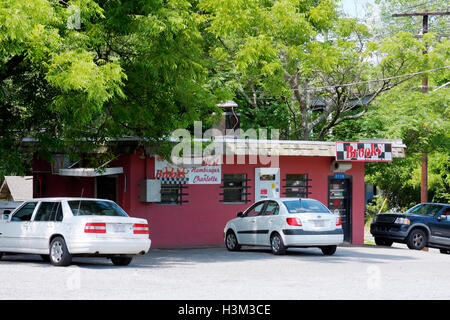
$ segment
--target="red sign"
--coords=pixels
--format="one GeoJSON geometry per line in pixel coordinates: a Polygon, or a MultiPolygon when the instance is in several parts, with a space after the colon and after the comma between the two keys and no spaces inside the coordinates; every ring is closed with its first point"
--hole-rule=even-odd
{"type": "Polygon", "coordinates": [[[336,160],[339,161],[392,161],[392,143],[373,143],[351,142],[336,142],[336,160]]]}

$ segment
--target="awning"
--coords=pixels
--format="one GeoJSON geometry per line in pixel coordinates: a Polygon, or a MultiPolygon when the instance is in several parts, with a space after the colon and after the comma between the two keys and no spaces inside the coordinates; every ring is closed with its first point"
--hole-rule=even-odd
{"type": "Polygon", "coordinates": [[[59,175],[63,176],[84,177],[93,177],[111,175],[122,174],[123,172],[123,167],[112,167],[108,168],[99,169],[93,168],[77,168],[63,169],[59,169],[59,175]]]}

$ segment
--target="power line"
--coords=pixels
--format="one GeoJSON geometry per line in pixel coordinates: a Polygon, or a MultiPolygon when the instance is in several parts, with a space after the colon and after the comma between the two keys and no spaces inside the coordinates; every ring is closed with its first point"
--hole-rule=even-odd
{"type": "Polygon", "coordinates": [[[406,10],[414,8],[426,6],[435,2],[437,2],[437,0],[432,0],[422,3],[410,6],[403,8],[406,10]]]}
{"type": "Polygon", "coordinates": [[[445,83],[445,84],[440,86],[437,88],[433,90],[433,92],[438,90],[450,84],[450,82],[449,82],[445,83]]]}
{"type": "MultiPolygon", "coordinates": [[[[329,86],[311,87],[303,89],[291,89],[291,91],[310,91],[326,89],[330,89],[342,87],[346,87],[358,85],[363,84],[380,82],[385,81],[406,77],[412,77],[423,74],[440,70],[450,68],[450,66],[446,66],[444,67],[440,67],[408,74],[398,75],[380,79],[362,81],[343,84],[331,85],[329,86]]],[[[272,91],[266,90],[245,91],[245,90],[240,92],[249,93],[267,93],[272,91]]]]}
{"type": "Polygon", "coordinates": [[[310,88],[315,90],[320,89],[325,89],[329,88],[330,89],[332,88],[345,87],[362,84],[369,83],[386,81],[404,77],[412,77],[418,75],[427,73],[439,70],[444,69],[450,68],[450,66],[445,66],[447,67],[441,67],[423,71],[395,76],[393,76],[381,79],[370,80],[345,84],[329,86],[317,87],[310,88]]]}

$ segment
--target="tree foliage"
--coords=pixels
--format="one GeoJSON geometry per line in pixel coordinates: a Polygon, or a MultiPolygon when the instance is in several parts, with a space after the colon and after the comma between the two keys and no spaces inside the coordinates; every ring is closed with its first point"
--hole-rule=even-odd
{"type": "MultiPolygon", "coordinates": [[[[157,141],[161,146],[174,128],[185,128],[196,120],[208,121],[215,108],[216,98],[207,82],[207,70],[203,53],[203,39],[199,30],[199,17],[190,1],[180,0],[161,1],[157,0],[146,1],[142,0],[127,1],[87,0],[60,1],[52,0],[2,0],[0,7],[0,49],[2,58],[0,62],[0,113],[1,161],[3,169],[11,173],[21,173],[20,160],[30,155],[18,151],[25,136],[40,140],[39,151],[43,157],[57,151],[79,154],[92,152],[112,139],[127,136],[137,136],[148,142],[157,141]]],[[[93,160],[104,161],[96,156],[93,160]]]]}
{"type": "Polygon", "coordinates": [[[246,1],[228,0],[224,1],[202,0],[199,6],[204,9],[208,24],[206,30],[214,35],[210,50],[214,65],[215,85],[227,88],[231,94],[245,101],[244,107],[251,109],[251,113],[265,112],[267,104],[283,105],[289,116],[285,138],[322,140],[328,138],[334,126],[362,117],[367,111],[369,105],[380,95],[410,78],[398,76],[422,70],[425,58],[420,55],[428,38],[418,39],[406,32],[389,37],[380,42],[374,42],[368,27],[354,19],[343,17],[334,1],[304,1],[286,0],[272,1],[258,0],[246,1]]]}
{"type": "MultiPolygon", "coordinates": [[[[406,146],[406,159],[395,159],[392,163],[372,164],[366,165],[366,181],[377,186],[389,200],[389,207],[404,209],[420,202],[422,152],[428,152],[428,189],[429,201],[446,203],[450,200],[449,167],[450,156],[449,89],[446,85],[450,79],[449,69],[445,68],[409,79],[395,88],[379,96],[370,107],[365,117],[356,120],[349,124],[336,126],[333,130],[331,139],[357,141],[362,138],[376,138],[401,139],[406,146]],[[429,88],[427,93],[422,93],[422,79],[425,75],[428,79],[429,88]]],[[[412,43],[421,44],[410,55],[420,58],[416,63],[418,69],[424,70],[448,66],[449,56],[449,39],[439,37],[436,31],[442,20],[435,17],[430,21],[430,32],[420,39],[417,35],[422,26],[422,21],[415,19],[415,28],[412,30],[411,18],[401,19],[392,17],[392,13],[419,11],[423,10],[422,1],[407,1],[387,0],[377,2],[381,7],[382,24],[377,26],[378,37],[408,37],[412,43]],[[419,50],[428,49],[426,55],[419,50]]],[[[410,49],[400,44],[391,48],[400,52],[410,49]]],[[[441,1],[433,1],[434,9],[445,4],[441,1]]]]}

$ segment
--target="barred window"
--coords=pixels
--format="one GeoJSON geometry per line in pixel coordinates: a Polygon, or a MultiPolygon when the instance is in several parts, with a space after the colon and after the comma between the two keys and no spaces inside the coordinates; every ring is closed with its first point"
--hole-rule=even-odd
{"type": "Polygon", "coordinates": [[[183,200],[183,196],[189,195],[186,193],[182,193],[183,189],[187,188],[187,186],[184,186],[180,183],[162,183],[161,186],[161,204],[173,204],[180,205],[184,202],[187,202],[187,200],[183,200]]]}
{"type": "Polygon", "coordinates": [[[282,180],[285,182],[283,195],[286,197],[293,197],[306,198],[312,193],[307,190],[311,187],[309,183],[312,179],[308,179],[308,174],[287,174],[285,179],[282,180]]]}
{"type": "Polygon", "coordinates": [[[224,174],[223,179],[223,185],[220,187],[223,188],[223,193],[219,194],[223,196],[222,202],[248,202],[247,197],[250,194],[246,191],[249,187],[246,183],[251,180],[247,178],[247,174],[224,174]]]}

